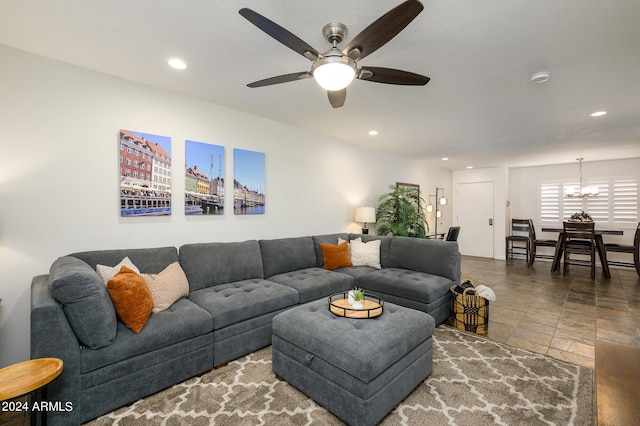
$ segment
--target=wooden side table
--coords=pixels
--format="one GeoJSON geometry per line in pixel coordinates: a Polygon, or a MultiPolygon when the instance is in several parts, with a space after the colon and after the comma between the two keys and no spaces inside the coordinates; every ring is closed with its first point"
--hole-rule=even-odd
{"type": "MultiPolygon", "coordinates": [[[[26,408],[24,405],[13,407],[16,409],[20,408],[29,410],[32,425],[36,425],[36,419],[35,412],[31,410],[36,402],[38,403],[46,400],[46,385],[52,381],[60,375],[63,369],[63,361],[57,358],[40,358],[22,362],[0,369],[0,401],[9,400],[35,391],[35,398],[26,408]]],[[[46,424],[46,410],[39,410],[37,412],[40,414],[42,426],[46,424]]],[[[7,409],[13,408],[8,404],[7,409]]]]}

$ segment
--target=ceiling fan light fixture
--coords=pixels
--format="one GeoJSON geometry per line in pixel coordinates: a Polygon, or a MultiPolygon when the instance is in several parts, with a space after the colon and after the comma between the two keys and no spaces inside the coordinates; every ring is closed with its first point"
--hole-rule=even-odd
{"type": "Polygon", "coordinates": [[[314,64],[311,71],[317,83],[324,89],[330,91],[337,91],[346,88],[353,80],[356,74],[356,66],[355,61],[345,56],[326,56],[317,60],[314,64]]]}

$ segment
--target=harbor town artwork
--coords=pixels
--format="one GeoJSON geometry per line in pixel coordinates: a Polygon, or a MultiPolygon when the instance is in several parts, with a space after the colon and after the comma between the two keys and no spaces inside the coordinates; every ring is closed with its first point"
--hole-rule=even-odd
{"type": "Polygon", "coordinates": [[[120,215],[130,217],[171,215],[171,137],[162,136],[126,130],[120,130],[119,134],[120,156],[120,215]]]}
{"type": "Polygon", "coordinates": [[[247,214],[265,214],[265,154],[260,152],[251,151],[239,149],[234,149],[234,214],[242,215],[247,214]]]}
{"type": "Polygon", "coordinates": [[[185,214],[190,215],[220,215],[224,213],[224,147],[217,145],[185,140],[185,160],[186,164],[185,181],[185,214]]]}

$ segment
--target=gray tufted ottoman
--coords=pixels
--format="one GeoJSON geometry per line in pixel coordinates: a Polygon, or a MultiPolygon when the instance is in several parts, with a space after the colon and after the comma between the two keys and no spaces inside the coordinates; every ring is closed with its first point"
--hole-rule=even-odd
{"type": "Polygon", "coordinates": [[[372,319],[350,319],[336,316],[328,311],[328,301],[323,299],[288,310],[274,317],[272,344],[273,372],[351,425],[375,425],[383,418],[432,372],[432,336],[435,325],[433,318],[426,313],[388,303],[384,303],[384,313],[379,317],[372,319]]]}

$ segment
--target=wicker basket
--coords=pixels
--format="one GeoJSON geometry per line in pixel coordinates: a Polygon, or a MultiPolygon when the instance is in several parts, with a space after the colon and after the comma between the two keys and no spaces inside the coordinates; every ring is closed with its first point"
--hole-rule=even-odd
{"type": "Polygon", "coordinates": [[[451,325],[458,329],[478,334],[485,334],[488,332],[489,312],[489,301],[481,296],[467,294],[468,291],[473,291],[474,287],[466,288],[462,294],[455,291],[456,286],[452,286],[450,298],[451,316],[451,325]]]}

